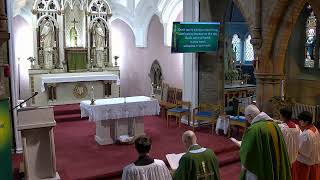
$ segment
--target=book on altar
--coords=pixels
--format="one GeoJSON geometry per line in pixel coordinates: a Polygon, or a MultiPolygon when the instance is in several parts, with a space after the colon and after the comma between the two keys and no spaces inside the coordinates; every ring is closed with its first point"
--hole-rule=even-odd
{"type": "Polygon", "coordinates": [[[243,141],[239,141],[234,138],[230,138],[231,142],[232,141],[240,147],[242,142],[243,141]]]}
{"type": "Polygon", "coordinates": [[[176,170],[177,169],[179,165],[179,161],[181,158],[185,153],[176,154],[172,153],[174,154],[167,154],[166,157],[170,166],[172,170],[176,170]]]}

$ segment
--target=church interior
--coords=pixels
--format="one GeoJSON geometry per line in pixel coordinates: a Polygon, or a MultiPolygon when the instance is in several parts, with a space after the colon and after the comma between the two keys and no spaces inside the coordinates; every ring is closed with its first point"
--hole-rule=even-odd
{"type": "Polygon", "coordinates": [[[320,129],[320,0],[294,0],[288,1],[266,0],[52,0],[0,0],[0,165],[0,179],[8,180],[15,179],[55,179],[70,180],[121,179],[125,167],[137,159],[134,142],[138,136],[147,135],[152,139],[151,157],[164,161],[170,172],[173,168],[167,158],[168,154],[185,152],[185,148],[180,138],[184,131],[191,130],[195,132],[200,145],[211,149],[217,157],[221,180],[235,180],[239,178],[242,167],[239,145],[233,142],[234,138],[241,141],[250,125],[245,112],[248,105],[253,104],[276,121],[280,120],[280,108],[290,107],[294,121],[299,122],[299,114],[304,111],[311,112],[314,126],[320,129]],[[197,26],[218,24],[216,36],[216,48],[210,51],[174,52],[176,43],[185,43],[176,39],[176,21],[184,25],[193,24],[197,26]],[[218,120],[226,116],[228,124],[221,129],[218,120]]]}

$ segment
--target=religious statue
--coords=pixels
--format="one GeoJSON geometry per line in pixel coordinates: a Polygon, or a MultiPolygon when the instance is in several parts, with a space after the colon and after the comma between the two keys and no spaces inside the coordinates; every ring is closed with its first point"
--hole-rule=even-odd
{"type": "Polygon", "coordinates": [[[73,47],[77,47],[78,34],[76,28],[75,29],[75,24],[79,22],[74,19],[72,22],[73,24],[74,22],[74,26],[70,29],[70,46],[73,47]]]}
{"type": "Polygon", "coordinates": [[[99,22],[98,21],[95,25],[95,26],[93,29],[93,47],[95,48],[95,52],[96,56],[95,63],[97,67],[103,67],[103,65],[105,57],[105,34],[103,25],[99,22]]]}
{"type": "Polygon", "coordinates": [[[156,59],[151,66],[151,68],[149,76],[151,80],[152,85],[154,92],[161,86],[163,78],[160,64],[159,63],[156,59]]]}
{"type": "Polygon", "coordinates": [[[44,68],[47,69],[52,69],[53,67],[53,59],[55,42],[55,37],[54,39],[55,34],[53,25],[50,21],[46,20],[42,28],[40,35],[40,42],[42,49],[43,47],[44,64],[44,68]]]}
{"type": "Polygon", "coordinates": [[[310,60],[314,60],[314,56],[315,40],[315,30],[313,29],[309,29],[308,32],[307,40],[305,45],[306,47],[306,58],[310,60]]]}

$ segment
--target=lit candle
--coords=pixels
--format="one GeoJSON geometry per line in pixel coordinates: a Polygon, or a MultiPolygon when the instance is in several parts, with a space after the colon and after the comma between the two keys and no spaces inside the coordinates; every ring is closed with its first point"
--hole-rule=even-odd
{"type": "Polygon", "coordinates": [[[91,90],[91,99],[94,100],[94,87],[92,85],[91,90]]]}

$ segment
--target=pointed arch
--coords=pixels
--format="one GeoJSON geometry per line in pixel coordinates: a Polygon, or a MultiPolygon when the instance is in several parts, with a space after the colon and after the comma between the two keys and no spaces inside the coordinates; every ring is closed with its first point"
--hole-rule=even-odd
{"type": "Polygon", "coordinates": [[[251,43],[251,38],[252,38],[250,34],[248,35],[247,35],[245,40],[244,43],[244,61],[246,62],[250,62],[254,60],[254,49],[252,44],[251,43]]]}
{"type": "Polygon", "coordinates": [[[92,7],[94,6],[98,8],[98,11],[96,12],[100,13],[101,12],[101,8],[105,6],[107,9],[107,14],[112,14],[111,8],[109,4],[106,0],[92,0],[89,5],[87,10],[88,12],[92,12],[92,7]]]}
{"type": "Polygon", "coordinates": [[[235,52],[236,56],[236,60],[237,62],[241,62],[241,58],[242,46],[241,40],[238,34],[234,34],[232,37],[232,42],[231,40],[233,47],[233,51],[235,52]]]}
{"type": "Polygon", "coordinates": [[[48,20],[52,21],[53,25],[57,28],[59,28],[57,20],[53,17],[49,15],[44,15],[40,17],[37,21],[37,27],[40,27],[41,26],[44,19],[47,18],[48,18],[48,20]]]}
{"type": "Polygon", "coordinates": [[[41,0],[35,0],[35,1],[33,5],[33,11],[49,10],[50,6],[49,8],[50,4],[54,3],[53,4],[55,5],[55,9],[58,11],[62,10],[61,9],[61,8],[60,4],[58,0],[51,0],[47,1],[41,0]],[[40,3],[41,4],[43,4],[43,8],[39,8],[40,3]]]}

